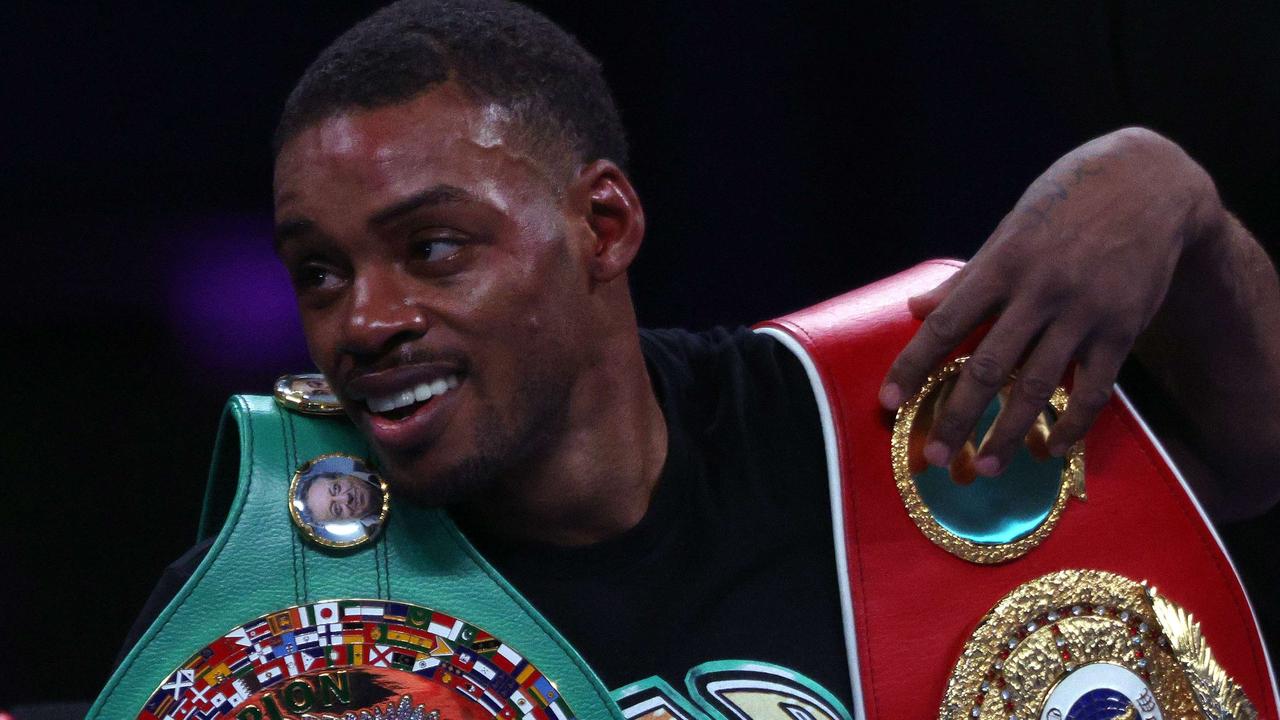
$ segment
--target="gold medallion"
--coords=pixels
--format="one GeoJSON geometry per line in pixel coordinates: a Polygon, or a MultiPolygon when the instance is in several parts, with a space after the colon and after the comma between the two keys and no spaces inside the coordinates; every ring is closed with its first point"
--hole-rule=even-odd
{"type": "Polygon", "coordinates": [[[1196,623],[1182,609],[1146,585],[1112,573],[1094,570],[1062,570],[1023,584],[997,603],[972,633],[948,681],[939,720],[1067,720],[1074,718],[1117,720],[1251,720],[1258,715],[1238,685],[1215,662],[1196,623]]]}
{"type": "Polygon", "coordinates": [[[997,477],[977,477],[972,465],[983,436],[1001,414],[1011,386],[1007,385],[987,407],[974,432],[947,468],[931,467],[923,458],[923,447],[935,413],[947,398],[967,357],[960,357],[930,376],[917,394],[902,405],[897,412],[890,448],[895,480],[907,512],[925,536],[941,548],[967,561],[983,564],[1006,562],[1026,554],[1052,532],[1071,497],[1085,499],[1083,442],[1071,447],[1064,458],[1050,458],[1046,441],[1053,421],[1067,410],[1068,396],[1065,390],[1057,387],[1008,467],[997,477]]]}
{"type": "Polygon", "coordinates": [[[577,717],[552,680],[511,645],[462,619],[431,608],[393,600],[339,599],[286,608],[255,618],[216,638],[165,677],[135,717],[139,720],[295,720],[573,720],[577,717]]]}
{"type": "Polygon", "coordinates": [[[277,403],[287,409],[304,414],[321,415],[339,414],[343,412],[342,406],[323,375],[315,373],[285,375],[276,380],[273,394],[277,403]]]}
{"type": "Polygon", "coordinates": [[[386,481],[361,458],[339,453],[320,455],[305,463],[295,472],[289,486],[287,502],[291,518],[304,535],[315,543],[332,548],[351,548],[371,542],[383,527],[389,514],[389,491],[386,481]]]}

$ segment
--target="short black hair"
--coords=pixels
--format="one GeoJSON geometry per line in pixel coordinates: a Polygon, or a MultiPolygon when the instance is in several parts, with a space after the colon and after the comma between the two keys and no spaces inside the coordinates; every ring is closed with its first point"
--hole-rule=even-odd
{"type": "Polygon", "coordinates": [[[598,61],[580,45],[573,36],[537,12],[508,0],[401,0],[381,9],[343,34],[311,64],[288,97],[273,142],[276,155],[286,142],[314,123],[352,109],[373,109],[405,102],[450,79],[482,102],[495,102],[511,112],[514,120],[535,141],[531,150],[547,154],[552,167],[564,166],[567,153],[576,164],[606,157],[625,169],[629,149],[620,117],[598,61]]]}

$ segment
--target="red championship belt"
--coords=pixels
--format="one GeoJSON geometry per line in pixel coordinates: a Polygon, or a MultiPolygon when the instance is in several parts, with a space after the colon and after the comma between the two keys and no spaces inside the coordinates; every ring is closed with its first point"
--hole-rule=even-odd
{"type": "MultiPolygon", "coordinates": [[[[954,497],[936,495],[907,454],[911,418],[931,401],[927,392],[907,402],[895,420],[878,406],[878,389],[892,362],[920,325],[907,310],[906,298],[934,287],[961,266],[957,261],[931,261],[885,280],[760,326],[795,352],[808,370],[822,417],[832,489],[833,511],[856,719],[911,720],[926,718],[1234,718],[1254,717],[1277,720],[1276,684],[1250,603],[1220,539],[1161,446],[1118,389],[1084,440],[1053,473],[1046,514],[996,528],[1009,536],[992,539],[966,524],[965,507],[953,514],[954,497]]],[[[1023,489],[983,491],[981,478],[970,493],[998,506],[1023,489]]]]}

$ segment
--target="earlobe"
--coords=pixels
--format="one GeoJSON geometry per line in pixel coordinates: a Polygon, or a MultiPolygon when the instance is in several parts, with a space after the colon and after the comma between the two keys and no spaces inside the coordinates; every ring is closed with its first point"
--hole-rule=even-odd
{"type": "Polygon", "coordinates": [[[594,238],[589,267],[593,280],[598,283],[608,282],[624,274],[636,255],[643,239],[645,224],[643,211],[637,194],[623,171],[609,160],[597,160],[583,168],[579,175],[579,187],[586,192],[585,216],[594,238]]]}

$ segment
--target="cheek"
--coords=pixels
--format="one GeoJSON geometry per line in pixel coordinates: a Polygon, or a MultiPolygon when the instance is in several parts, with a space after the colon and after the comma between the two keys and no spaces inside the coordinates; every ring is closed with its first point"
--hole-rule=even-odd
{"type": "Polygon", "coordinates": [[[329,319],[314,312],[304,311],[301,318],[303,331],[309,354],[315,364],[323,373],[328,374],[334,369],[337,355],[336,348],[336,335],[329,319]]]}
{"type": "Polygon", "coordinates": [[[457,324],[482,341],[506,339],[510,342],[517,337],[525,337],[542,331],[556,311],[551,290],[561,279],[550,274],[540,265],[530,262],[510,262],[498,272],[488,273],[466,288],[454,309],[457,324]]]}
{"type": "Polygon", "coordinates": [[[576,278],[569,273],[557,272],[560,268],[553,268],[548,271],[539,271],[533,284],[516,299],[508,316],[509,332],[538,347],[570,345],[577,341],[576,332],[589,299],[573,291],[576,278]]]}
{"type": "Polygon", "coordinates": [[[504,286],[500,301],[490,295],[483,304],[484,312],[473,315],[466,332],[472,336],[467,343],[473,350],[473,379],[479,392],[492,401],[521,391],[522,386],[536,378],[546,378],[548,374],[571,372],[578,363],[572,352],[574,344],[570,331],[574,328],[564,298],[549,294],[545,285],[540,283],[532,287],[516,287],[509,283],[504,286]]]}

